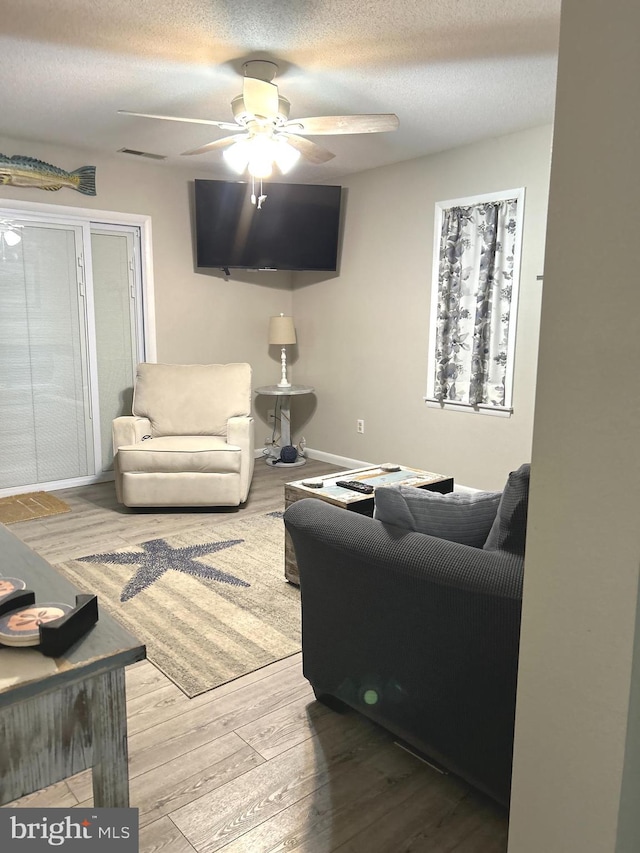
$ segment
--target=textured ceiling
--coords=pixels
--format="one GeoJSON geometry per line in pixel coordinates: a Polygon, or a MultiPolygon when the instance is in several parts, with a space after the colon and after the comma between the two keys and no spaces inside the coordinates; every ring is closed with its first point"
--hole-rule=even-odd
{"type": "Polygon", "coordinates": [[[287,180],[322,181],[553,121],[560,0],[353,0],[102,0],[3,0],[0,29],[0,78],[2,85],[0,136],[79,147],[112,154],[124,147],[168,156],[166,163],[210,172],[212,177],[230,177],[218,151],[190,158],[180,154],[227,134],[217,128],[118,115],[117,109],[231,121],[230,99],[241,92],[242,63],[249,59],[270,59],[280,66],[275,83],[292,104],[290,117],[363,113],[397,113],[401,129],[392,133],[315,138],[337,156],[322,166],[298,165],[287,180]]]}

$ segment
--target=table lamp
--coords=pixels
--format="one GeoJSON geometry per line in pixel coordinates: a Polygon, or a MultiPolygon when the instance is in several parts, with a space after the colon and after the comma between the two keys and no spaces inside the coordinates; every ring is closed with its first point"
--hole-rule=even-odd
{"type": "Polygon", "coordinates": [[[269,331],[269,344],[274,345],[281,346],[281,379],[277,386],[280,388],[286,388],[291,387],[291,383],[287,380],[286,355],[286,345],[296,344],[296,335],[293,318],[282,314],[270,318],[269,331]]]}

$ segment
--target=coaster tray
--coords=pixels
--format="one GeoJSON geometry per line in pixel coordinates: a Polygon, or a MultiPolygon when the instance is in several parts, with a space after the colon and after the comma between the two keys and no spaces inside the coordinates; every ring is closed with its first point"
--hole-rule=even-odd
{"type": "MultiPolygon", "coordinates": [[[[43,655],[51,657],[59,657],[72,645],[88,632],[98,620],[98,603],[97,596],[89,594],[77,594],[75,606],[69,613],[60,618],[39,626],[40,642],[37,646],[29,647],[38,649],[43,655]]],[[[15,591],[4,598],[0,604],[0,616],[16,610],[36,605],[36,594],[31,590],[26,589],[15,591]]]]}

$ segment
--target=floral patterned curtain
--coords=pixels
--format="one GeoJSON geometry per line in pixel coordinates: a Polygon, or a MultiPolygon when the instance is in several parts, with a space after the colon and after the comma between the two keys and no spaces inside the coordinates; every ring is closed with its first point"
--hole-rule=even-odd
{"type": "Polygon", "coordinates": [[[470,404],[505,405],[505,380],[512,288],[517,210],[517,199],[454,207],[444,211],[440,244],[437,315],[435,397],[442,402],[453,401],[470,404]]]}

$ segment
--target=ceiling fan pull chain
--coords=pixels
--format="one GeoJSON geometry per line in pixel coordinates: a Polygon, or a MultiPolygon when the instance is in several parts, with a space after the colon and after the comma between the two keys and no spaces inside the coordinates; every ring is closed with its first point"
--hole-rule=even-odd
{"type": "Polygon", "coordinates": [[[256,205],[257,200],[255,190],[255,178],[252,174],[251,179],[251,190],[252,188],[251,197],[251,204],[256,205]]]}
{"type": "Polygon", "coordinates": [[[260,182],[260,194],[258,198],[257,205],[257,209],[260,210],[263,204],[267,197],[263,190],[263,181],[261,177],[260,182]]]}

